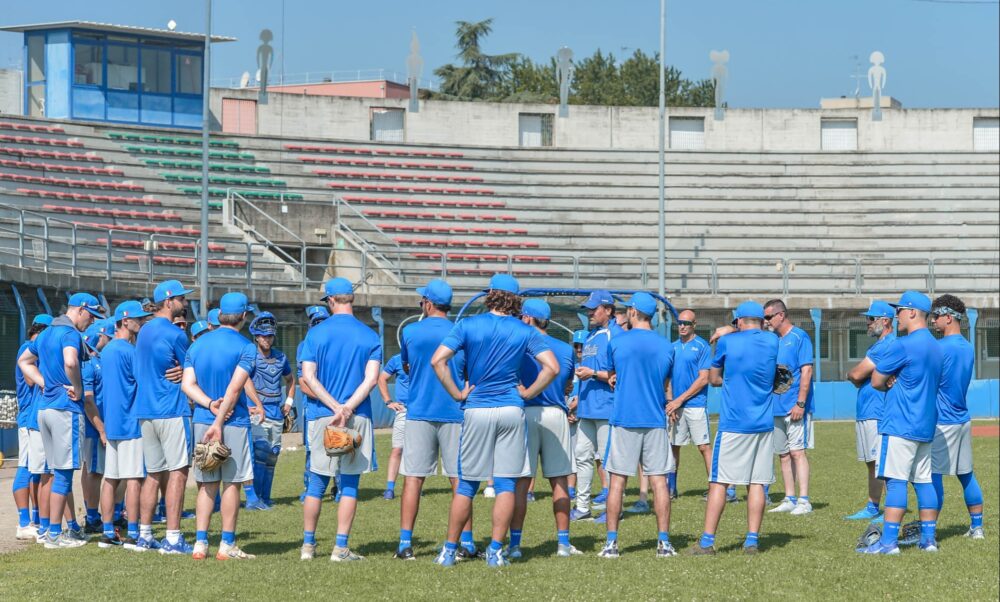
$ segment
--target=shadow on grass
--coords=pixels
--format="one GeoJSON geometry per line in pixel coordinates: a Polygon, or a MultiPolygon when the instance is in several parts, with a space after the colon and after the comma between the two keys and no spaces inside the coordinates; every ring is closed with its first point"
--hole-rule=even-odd
{"type": "MultiPolygon", "coordinates": [[[[759,540],[759,548],[761,552],[765,552],[785,547],[794,540],[806,539],[805,535],[798,535],[782,532],[774,532],[762,535],[759,540]]],[[[742,543],[719,548],[719,552],[737,552],[742,550],[742,543]]]]}
{"type": "MultiPolygon", "coordinates": [[[[621,548],[621,553],[642,552],[655,552],[657,547],[657,541],[655,536],[646,538],[626,547],[621,548]]],[[[676,550],[681,550],[691,545],[696,539],[690,535],[678,534],[670,536],[670,542],[676,550]]]]}
{"type": "MultiPolygon", "coordinates": [[[[557,542],[552,540],[542,542],[537,545],[521,548],[525,559],[537,557],[555,556],[557,549],[557,542]]],[[[572,545],[581,551],[588,554],[592,549],[594,552],[598,551],[603,543],[603,539],[593,535],[575,535],[571,533],[571,541],[572,545]]]]}
{"type": "Polygon", "coordinates": [[[952,524],[945,528],[937,530],[936,535],[938,542],[952,538],[965,536],[969,529],[968,525],[952,524]]]}

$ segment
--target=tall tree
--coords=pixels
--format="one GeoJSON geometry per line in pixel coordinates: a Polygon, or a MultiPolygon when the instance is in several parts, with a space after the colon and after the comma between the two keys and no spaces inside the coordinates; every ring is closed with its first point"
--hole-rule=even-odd
{"type": "Polygon", "coordinates": [[[456,21],[456,40],[457,56],[461,61],[461,65],[448,64],[438,68],[434,73],[441,80],[440,93],[446,96],[463,100],[491,100],[503,92],[511,67],[519,57],[516,53],[489,55],[482,51],[481,41],[492,32],[492,18],[478,22],[456,21]]]}

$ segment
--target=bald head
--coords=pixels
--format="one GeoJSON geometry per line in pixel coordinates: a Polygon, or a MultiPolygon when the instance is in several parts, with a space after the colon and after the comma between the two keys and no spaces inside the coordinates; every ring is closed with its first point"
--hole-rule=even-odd
{"type": "Polygon", "coordinates": [[[678,315],[678,334],[681,340],[686,343],[694,337],[696,322],[696,316],[694,311],[690,309],[683,309],[678,315]]]}

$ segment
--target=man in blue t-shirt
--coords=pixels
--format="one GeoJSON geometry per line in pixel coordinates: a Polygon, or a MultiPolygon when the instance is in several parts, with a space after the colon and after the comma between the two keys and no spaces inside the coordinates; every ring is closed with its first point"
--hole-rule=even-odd
{"type": "Polygon", "coordinates": [[[896,554],[900,523],[907,506],[906,482],[912,482],[917,495],[921,526],[919,549],[936,553],[937,496],[932,483],[931,452],[937,418],[936,400],[941,379],[942,361],[941,347],[927,328],[927,317],[932,305],[928,297],[916,291],[905,291],[897,304],[892,304],[896,311],[899,330],[906,334],[888,344],[877,362],[871,377],[871,384],[876,390],[887,391],[885,408],[879,422],[880,441],[877,463],[877,476],[886,482],[886,493],[883,530],[881,540],[860,551],[867,554],[896,554]]]}
{"type": "Polygon", "coordinates": [[[391,441],[391,451],[389,456],[386,488],[383,494],[383,499],[392,501],[395,497],[395,486],[402,457],[406,420],[406,404],[408,400],[409,378],[402,365],[401,355],[397,353],[388,360],[382,367],[377,384],[378,388],[386,407],[394,413],[391,441]],[[394,396],[389,393],[389,380],[395,377],[394,396]]]}
{"type": "Polygon", "coordinates": [[[607,537],[599,558],[619,558],[618,529],[624,491],[629,476],[635,476],[640,466],[653,492],[658,534],[656,556],[661,558],[677,555],[669,540],[670,502],[666,476],[673,468],[667,426],[665,390],[674,365],[674,352],[670,341],[652,330],[651,320],[657,309],[656,300],[646,292],[636,292],[627,304],[627,316],[631,328],[625,333],[612,339],[607,348],[607,364],[614,390],[609,439],[604,465],[611,477],[607,505],[607,537]]]}
{"type": "Polygon", "coordinates": [[[961,322],[965,319],[966,307],[963,301],[954,295],[945,294],[934,300],[931,310],[932,325],[944,336],[938,341],[942,354],[942,368],[940,384],[937,395],[937,421],[932,448],[932,479],[938,498],[937,508],[940,513],[944,499],[943,475],[955,475],[963,487],[964,498],[970,517],[970,527],[966,535],[973,539],[984,539],[983,516],[983,496],[973,470],[971,418],[967,405],[966,396],[974,374],[975,358],[973,346],[961,335],[961,322]]]}
{"type": "Polygon", "coordinates": [[[354,294],[351,282],[339,277],[325,282],[323,300],[327,303],[331,316],[308,332],[302,350],[302,377],[317,401],[306,400],[306,414],[309,442],[311,452],[310,481],[303,506],[304,518],[304,541],[300,556],[301,560],[311,560],[315,553],[315,533],[320,513],[322,497],[332,478],[339,472],[341,501],[338,506],[337,535],[330,561],[342,562],[363,560],[348,547],[349,536],[357,505],[358,485],[361,474],[376,469],[370,393],[376,384],[382,359],[382,344],[377,334],[353,315],[354,294]],[[323,434],[327,426],[332,424],[357,430],[363,442],[353,453],[338,457],[326,455],[323,434]]]}
{"type": "Polygon", "coordinates": [[[198,485],[198,497],[196,507],[196,535],[192,555],[195,560],[206,559],[208,551],[208,530],[216,499],[221,487],[221,509],[222,527],[221,542],[216,555],[217,560],[234,560],[253,559],[253,555],[243,552],[236,544],[236,526],[240,502],[240,486],[253,478],[252,457],[250,447],[250,415],[244,387],[255,372],[256,347],[240,334],[249,310],[247,297],[243,293],[229,292],[220,299],[219,328],[200,337],[190,348],[185,356],[182,391],[194,404],[194,440],[198,442],[222,441],[229,447],[231,454],[220,466],[212,470],[205,470],[195,463],[193,476],[198,485]]]}
{"type": "Polygon", "coordinates": [[[691,548],[691,553],[697,555],[714,555],[716,531],[726,504],[726,485],[747,485],[747,516],[748,530],[743,547],[745,554],[755,554],[758,550],[759,534],[765,506],[765,487],[774,481],[773,438],[774,425],[772,392],[777,364],[779,341],[776,335],[762,330],[765,314],[759,302],[747,301],[740,304],[733,313],[736,331],[719,337],[709,376],[709,384],[722,387],[719,423],[714,443],[704,530],[697,545],[691,548]]]}
{"type": "Polygon", "coordinates": [[[519,321],[521,302],[517,280],[505,273],[492,276],[485,300],[487,312],[462,320],[441,343],[431,360],[435,373],[450,396],[461,404],[464,412],[458,459],[459,482],[452,500],[446,544],[436,562],[446,567],[455,563],[460,534],[471,516],[472,501],[481,482],[493,477],[496,498],[493,511],[492,537],[486,555],[488,566],[499,567],[510,563],[501,550],[513,515],[515,491],[518,479],[527,479],[529,474],[523,402],[540,394],[559,372],[558,362],[540,333],[519,321]],[[543,365],[537,379],[527,388],[518,388],[521,360],[526,354],[538,360],[543,365]],[[460,350],[465,352],[466,384],[461,389],[455,381],[450,361],[460,350]]]}
{"type": "MultiPolygon", "coordinates": [[[[19,366],[15,365],[15,389],[18,405],[17,421],[18,433],[18,466],[13,483],[13,494],[19,517],[19,522],[16,533],[16,540],[36,540],[39,534],[40,524],[39,485],[44,468],[44,455],[38,430],[36,401],[40,391],[36,385],[26,379],[19,366]],[[36,470],[31,468],[37,464],[36,470]]],[[[52,323],[52,317],[47,314],[40,314],[35,316],[26,334],[27,339],[19,347],[15,359],[19,358],[40,333],[52,323]]],[[[48,524],[48,516],[44,524],[48,524]]]]}
{"type": "Polygon", "coordinates": [[[876,338],[876,342],[868,349],[864,358],[848,372],[847,377],[858,389],[856,407],[856,447],[858,460],[866,463],[868,470],[868,488],[869,498],[865,507],[844,519],[851,520],[872,520],[878,518],[881,514],[879,507],[885,484],[876,477],[875,466],[878,447],[878,421],[881,416],[885,401],[885,393],[874,389],[871,385],[871,375],[883,350],[895,337],[893,325],[894,310],[887,302],[877,300],[872,302],[868,310],[860,315],[866,316],[868,336],[876,338]]]}
{"type": "Polygon", "coordinates": [[[84,435],[81,445],[81,486],[86,514],[84,526],[84,534],[102,534],[102,519],[99,511],[101,484],[105,470],[105,453],[106,443],[103,420],[103,384],[102,351],[114,334],[114,323],[112,319],[102,319],[94,322],[84,333],[84,341],[88,358],[83,364],[81,373],[84,389],[84,413],[86,417],[84,435]]]}

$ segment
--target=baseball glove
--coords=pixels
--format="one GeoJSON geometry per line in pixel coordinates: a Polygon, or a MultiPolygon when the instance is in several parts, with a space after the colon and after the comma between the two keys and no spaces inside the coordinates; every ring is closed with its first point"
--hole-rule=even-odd
{"type": "Polygon", "coordinates": [[[898,545],[903,546],[915,545],[919,543],[921,534],[920,523],[919,521],[912,521],[901,526],[898,537],[898,545]]]}
{"type": "Polygon", "coordinates": [[[217,441],[213,441],[208,443],[201,442],[196,444],[194,448],[194,464],[201,470],[205,472],[212,471],[220,467],[231,455],[231,451],[229,447],[222,443],[217,441]]]}
{"type": "Polygon", "coordinates": [[[857,541],[856,550],[859,551],[863,550],[876,543],[880,540],[882,533],[881,524],[870,523],[864,532],[857,541]]]}
{"type": "Polygon", "coordinates": [[[776,394],[782,394],[786,392],[791,388],[793,381],[793,374],[790,368],[786,365],[778,364],[776,368],[773,385],[773,392],[776,394]]]}
{"type": "Polygon", "coordinates": [[[289,409],[288,415],[287,413],[283,420],[283,432],[286,433],[292,432],[294,427],[297,416],[297,411],[294,406],[289,409]]]}
{"type": "Polygon", "coordinates": [[[348,453],[352,453],[361,445],[362,437],[356,430],[332,425],[328,425],[324,432],[324,446],[328,456],[340,456],[348,453]]]}

